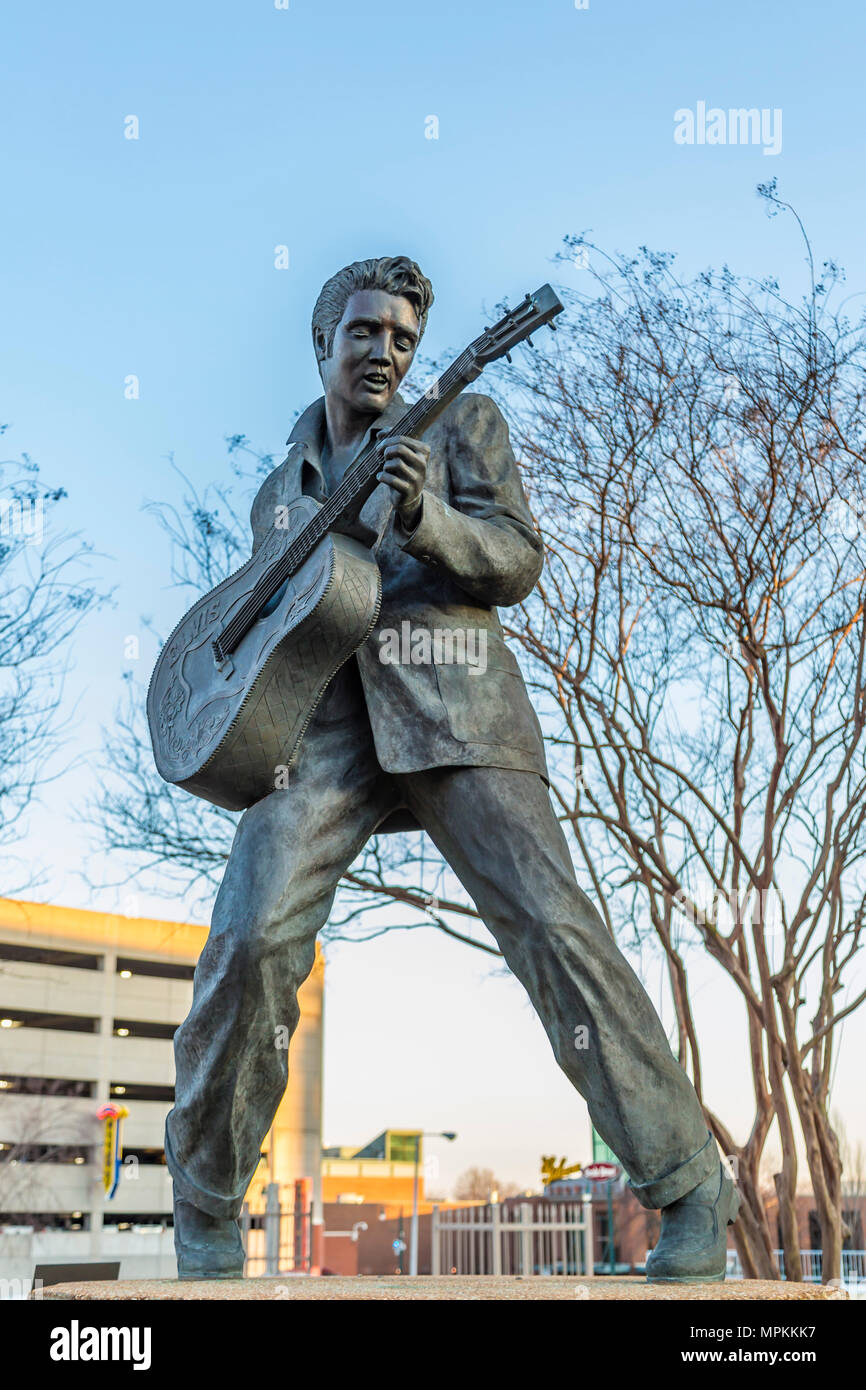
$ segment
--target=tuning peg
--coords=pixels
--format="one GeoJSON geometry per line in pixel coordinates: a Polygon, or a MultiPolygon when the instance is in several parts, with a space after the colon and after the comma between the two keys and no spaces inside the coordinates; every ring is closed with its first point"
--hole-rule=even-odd
{"type": "Polygon", "coordinates": [[[551,331],[557,331],[557,325],[552,321],[550,321],[547,326],[549,327],[551,331]]]}
{"type": "Polygon", "coordinates": [[[532,342],[531,337],[527,337],[526,342],[529,347],[533,347],[533,343],[532,342]]]}
{"type": "Polygon", "coordinates": [[[506,352],[505,357],[507,361],[509,364],[513,364],[512,362],[512,358],[510,352],[506,352]]]}

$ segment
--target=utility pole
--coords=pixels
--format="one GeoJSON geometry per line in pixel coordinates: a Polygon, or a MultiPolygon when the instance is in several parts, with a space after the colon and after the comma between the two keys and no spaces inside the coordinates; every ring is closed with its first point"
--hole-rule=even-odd
{"type": "Polygon", "coordinates": [[[613,1180],[608,1178],[607,1185],[608,1231],[609,1261],[609,1269],[611,1274],[615,1274],[616,1270],[614,1228],[614,1213],[612,1192],[613,1184],[613,1180]]]}
{"type": "Polygon", "coordinates": [[[456,1132],[417,1132],[415,1136],[413,1193],[413,1205],[411,1223],[410,1250],[410,1276],[417,1276],[418,1272],[419,1222],[418,1208],[419,1178],[420,1146],[422,1134],[432,1137],[441,1137],[451,1142],[457,1138],[456,1132]]]}
{"type": "Polygon", "coordinates": [[[410,1276],[417,1276],[418,1272],[419,1219],[418,1206],[419,1170],[421,1133],[415,1135],[414,1167],[413,1184],[413,1202],[411,1222],[410,1247],[410,1276]]]}

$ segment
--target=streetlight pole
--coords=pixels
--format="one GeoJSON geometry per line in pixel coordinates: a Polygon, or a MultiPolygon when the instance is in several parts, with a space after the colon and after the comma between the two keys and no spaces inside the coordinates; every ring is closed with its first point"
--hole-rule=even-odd
{"type": "Polygon", "coordinates": [[[613,1182],[608,1178],[607,1185],[608,1233],[609,1249],[609,1268],[611,1274],[615,1274],[616,1270],[613,1198],[612,1192],[613,1182]]]}
{"type": "Polygon", "coordinates": [[[419,1162],[421,1135],[416,1133],[415,1141],[413,1188],[413,1202],[411,1222],[410,1247],[410,1266],[409,1270],[410,1276],[417,1276],[418,1270],[418,1237],[419,1233],[418,1224],[419,1219],[418,1206],[419,1171],[419,1162]]]}
{"type": "Polygon", "coordinates": [[[455,1132],[417,1132],[415,1136],[414,1171],[413,1182],[413,1203],[410,1232],[410,1263],[409,1272],[410,1276],[418,1276],[419,1229],[418,1196],[419,1180],[420,1145],[422,1137],[441,1137],[449,1141],[455,1140],[457,1136],[455,1132]]]}

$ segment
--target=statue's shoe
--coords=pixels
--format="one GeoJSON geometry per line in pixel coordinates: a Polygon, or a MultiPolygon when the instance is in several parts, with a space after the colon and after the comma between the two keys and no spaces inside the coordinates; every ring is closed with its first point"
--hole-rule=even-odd
{"type": "Polygon", "coordinates": [[[179,1280],[216,1279],[239,1279],[243,1277],[245,1254],[239,1223],[236,1219],[226,1219],[214,1217],[175,1195],[174,1204],[174,1239],[179,1280]]]}
{"type": "Polygon", "coordinates": [[[718,1171],[680,1199],[662,1209],[660,1239],[646,1261],[646,1277],[648,1282],[716,1282],[725,1280],[726,1267],[727,1226],[735,1221],[740,1205],[740,1196],[733,1181],[720,1161],[718,1171]]]}

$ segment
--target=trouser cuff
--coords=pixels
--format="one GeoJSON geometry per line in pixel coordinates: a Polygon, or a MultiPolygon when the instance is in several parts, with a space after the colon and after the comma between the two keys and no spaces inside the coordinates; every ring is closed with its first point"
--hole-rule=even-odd
{"type": "Polygon", "coordinates": [[[220,1219],[238,1219],[242,1209],[246,1188],[239,1194],[232,1196],[225,1196],[214,1192],[197,1184],[179,1164],[174,1154],[168,1129],[166,1128],[164,1143],[166,1163],[173,1180],[175,1195],[187,1201],[200,1210],[220,1219]]]}
{"type": "Polygon", "coordinates": [[[692,1190],[718,1170],[720,1161],[713,1135],[708,1131],[707,1141],[696,1153],[666,1174],[649,1182],[638,1184],[629,1181],[628,1185],[641,1205],[650,1211],[663,1208],[678,1200],[692,1190]]]}

